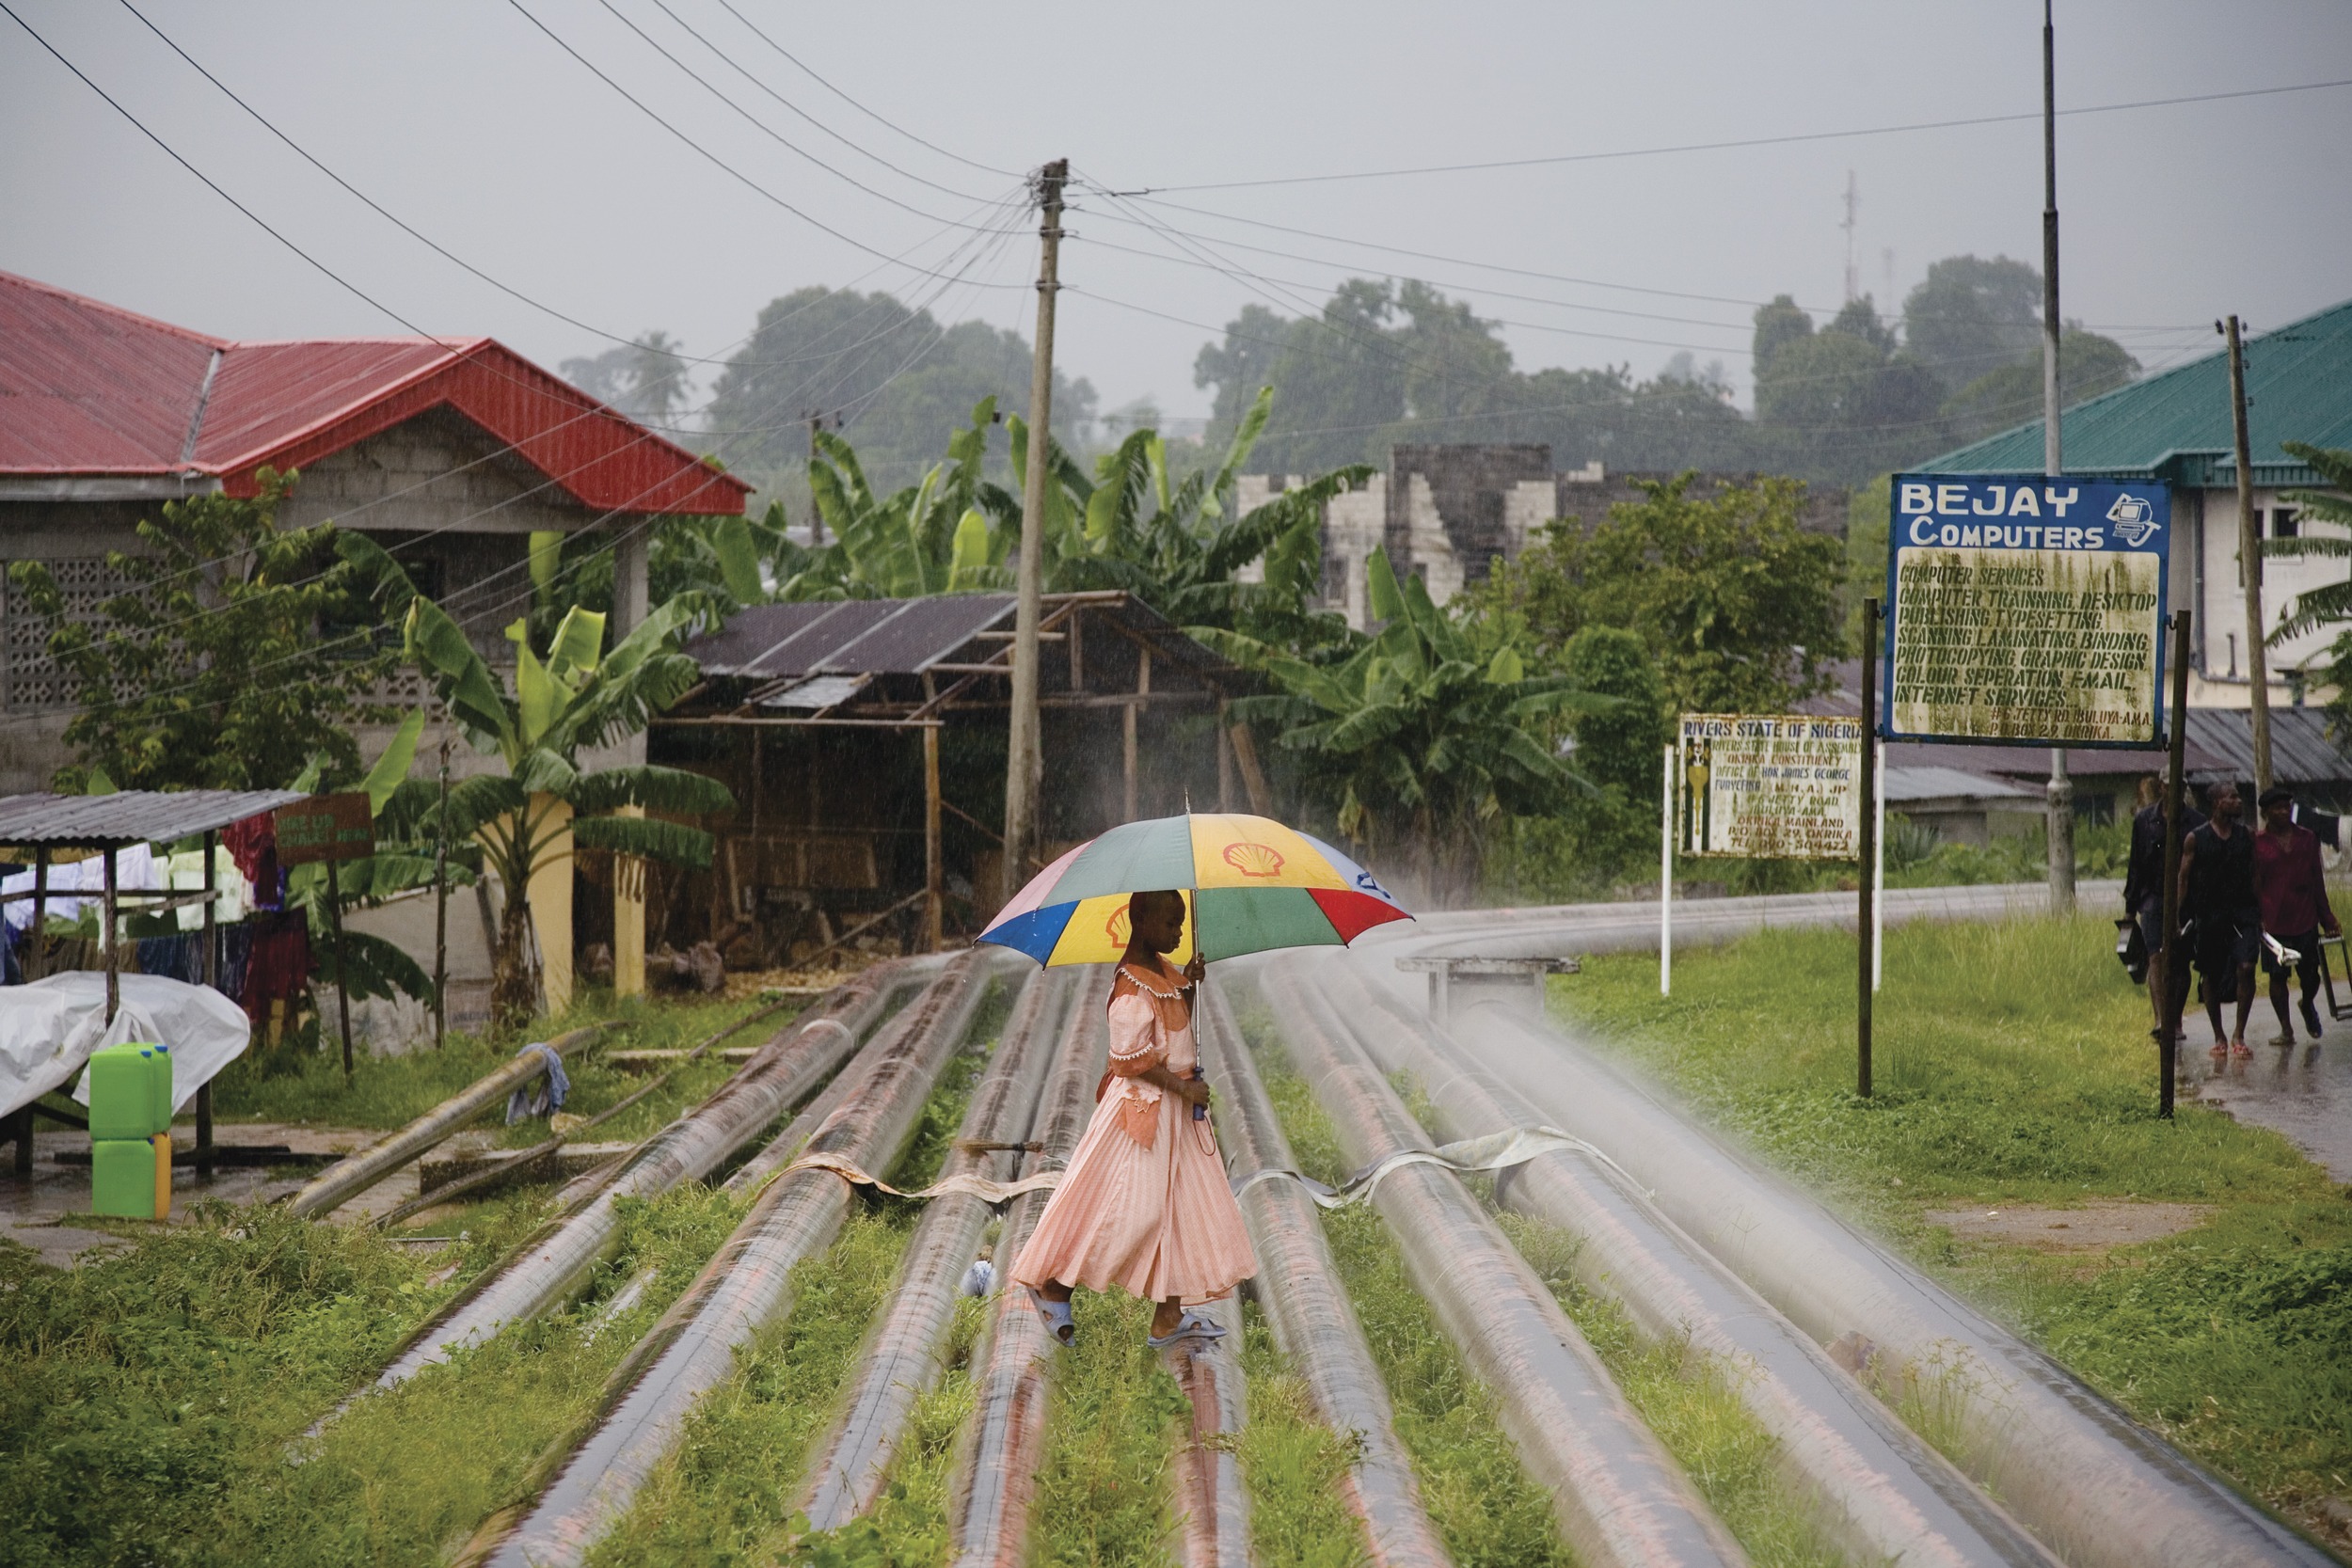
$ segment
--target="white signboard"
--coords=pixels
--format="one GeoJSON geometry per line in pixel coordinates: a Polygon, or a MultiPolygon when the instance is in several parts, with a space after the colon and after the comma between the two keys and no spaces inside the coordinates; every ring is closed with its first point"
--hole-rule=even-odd
{"type": "Polygon", "coordinates": [[[1895,477],[1886,610],[1890,655],[1883,666],[1883,734],[1889,738],[2145,748],[2163,744],[2162,698],[2170,496],[2164,486],[2038,476],[1899,475],[1895,477]]]}
{"type": "Polygon", "coordinates": [[[1857,860],[1860,847],[1863,726],[1858,719],[1795,715],[1685,714],[1680,718],[1680,792],[1677,840],[1686,855],[1819,860],[1857,860]]]}

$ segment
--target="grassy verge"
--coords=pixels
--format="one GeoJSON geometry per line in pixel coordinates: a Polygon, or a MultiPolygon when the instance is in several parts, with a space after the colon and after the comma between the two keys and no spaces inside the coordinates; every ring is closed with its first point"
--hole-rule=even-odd
{"type": "Polygon", "coordinates": [[[1875,1006],[1874,1099],[1852,1096],[1852,938],[1816,930],[1764,932],[1725,949],[1677,958],[1674,997],[1656,996],[1654,961],[1634,957],[1588,959],[1581,975],[1553,982],[1552,1006],[1620,1056],[1673,1086],[1704,1117],[1890,1237],[1916,1262],[2019,1328],[2141,1419],[2280,1510],[2325,1534],[2319,1502],[2352,1490],[2352,1202],[2285,1138],[2186,1101],[2171,1124],[2157,1119],[2146,1000],[2114,963],[2109,922],[2084,918],[1899,927],[1888,933],[1884,988],[1875,1006]],[[2058,1257],[2011,1244],[1963,1244],[1926,1216],[1938,1208],[2123,1199],[2212,1205],[2204,1223],[2164,1240],[2058,1257]]]}
{"type": "Polygon", "coordinates": [[[1244,1307],[1242,1361],[1248,1389],[1248,1422],[1235,1447],[1250,1502],[1251,1559],[1258,1568],[1358,1568],[1367,1560],[1360,1525],[1344,1501],[1340,1487],[1354,1459],[1356,1444],[1333,1431],[1317,1414],[1309,1386],[1273,1344],[1267,1323],[1253,1303],[1244,1307]]]}
{"type": "Polygon", "coordinates": [[[1104,1294],[1082,1290],[1073,1297],[1078,1342],[1056,1356],[1054,1396],[1032,1514],[1032,1560],[1041,1564],[1113,1568],[1170,1563],[1170,1489],[1175,1454],[1189,1436],[1190,1405],[1173,1378],[1145,1343],[1153,1306],[1115,1290],[1104,1294]]]}
{"type": "MultiPolygon", "coordinates": [[[[1545,1493],[1523,1473],[1514,1448],[1498,1425],[1494,1392],[1471,1375],[1409,1277],[1379,1217],[1366,1205],[1325,1212],[1327,1238],[1392,1402],[1397,1434],[1414,1465],[1424,1506],[1458,1568],[1519,1568],[1573,1561],[1558,1532],[1545,1493]]],[[[1341,1180],[1347,1172],[1327,1121],[1303,1079],[1260,1056],[1259,1068],[1302,1170],[1326,1181],[1341,1180]]]]}
{"type": "MultiPolygon", "coordinates": [[[[445,1047],[386,1057],[361,1057],[349,1082],[342,1075],[339,1051],[254,1050],[229,1066],[215,1080],[215,1116],[221,1121],[311,1122],[339,1126],[390,1129],[404,1125],[506,1063],[522,1043],[453,1033],[445,1047]]],[[[546,1039],[591,1022],[612,1023],[621,1031],[611,1042],[631,1049],[687,1049],[764,1004],[662,998],[613,999],[608,990],[593,990],[564,1017],[534,1022],[529,1038],[546,1039]]],[[[685,1069],[663,1089],[595,1132],[599,1141],[634,1140],[655,1132],[683,1107],[706,1097],[736,1069],[715,1053],[685,1069]]],[[[575,1115],[593,1116],[646,1084],[646,1077],[606,1066],[597,1051],[566,1062],[572,1088],[564,1109],[575,1115]]],[[[547,1135],[544,1119],[501,1129],[501,1144],[525,1148],[547,1135]]],[[[723,1043],[755,1045],[794,1015],[788,1008],[723,1043]]],[[[484,1112],[482,1125],[502,1124],[503,1104],[484,1112]]],[[[192,1128],[193,1111],[180,1119],[192,1128]]]]}
{"type": "Polygon", "coordinates": [[[588,1339],[580,1331],[596,1302],[514,1332],[389,1394],[363,1400],[312,1445],[299,1434],[469,1275],[497,1258],[539,1221],[537,1206],[522,1202],[479,1212],[454,1258],[401,1246],[371,1233],[290,1219],[275,1209],[215,1210],[199,1223],[157,1233],[137,1250],[68,1273],[45,1269],[20,1248],[0,1248],[0,1418],[8,1435],[0,1475],[0,1563],[428,1564],[499,1503],[541,1448],[588,1407],[611,1366],[692,1275],[733,1223],[733,1205],[695,1190],[633,1208],[612,1277],[659,1262],[657,1284],[612,1332],[588,1339]]]}

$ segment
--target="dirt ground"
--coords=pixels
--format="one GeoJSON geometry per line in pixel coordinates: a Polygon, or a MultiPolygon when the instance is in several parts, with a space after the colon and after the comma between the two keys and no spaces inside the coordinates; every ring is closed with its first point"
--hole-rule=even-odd
{"type": "Polygon", "coordinates": [[[1928,1212],[1925,1219],[1951,1229],[1959,1240],[1972,1243],[2026,1246],[2051,1254],[2100,1253],[2115,1246],[2152,1241],[2195,1227],[2214,1212],[2212,1206],[2123,1200],[2093,1200],[2072,1208],[2020,1204],[1928,1212]]]}

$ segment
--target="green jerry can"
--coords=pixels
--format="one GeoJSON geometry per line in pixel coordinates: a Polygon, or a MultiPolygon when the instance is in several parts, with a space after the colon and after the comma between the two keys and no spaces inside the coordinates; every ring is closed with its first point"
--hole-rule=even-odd
{"type": "Polygon", "coordinates": [[[160,1220],[168,1218],[171,1210],[172,1144],[170,1133],[167,1131],[155,1134],[152,1139],[153,1217],[160,1220]]]}
{"type": "Polygon", "coordinates": [[[103,1048],[89,1057],[89,1132],[94,1143],[137,1140],[142,1143],[160,1128],[155,1117],[156,1101],[154,1048],[147,1045],[125,1044],[103,1048]]]}
{"type": "Polygon", "coordinates": [[[97,1140],[91,1144],[93,1178],[92,1212],[103,1215],[148,1219],[155,1217],[157,1188],[155,1147],[151,1138],[97,1140]]]}

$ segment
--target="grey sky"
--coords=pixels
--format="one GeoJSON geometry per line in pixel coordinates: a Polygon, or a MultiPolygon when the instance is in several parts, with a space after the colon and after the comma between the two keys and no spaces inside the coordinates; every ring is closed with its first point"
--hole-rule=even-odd
{"type": "MultiPolygon", "coordinates": [[[[966,277],[944,286],[827,234],[708,163],[572,60],[510,2],[137,4],[159,27],[304,148],[375,200],[480,269],[580,321],[624,335],[658,327],[723,358],[771,297],[809,282],[873,288],[1029,331],[1035,224],[1000,203],[1048,156],[1118,190],[1708,142],[2039,110],[2038,4],[1533,4],[813,6],[732,0],[738,10],[868,110],[1002,174],[942,158],[850,106],[764,44],[718,0],[660,0],[806,120],[691,39],[651,0],[520,0],[549,28],[744,176],[858,244],[966,277]],[[977,236],[898,208],[787,151],[623,27],[622,13],[782,136],[920,213],[1012,228],[1009,237],[977,236]]],[[[1349,274],[1425,276],[1504,320],[1520,368],[1627,362],[1647,375],[1682,346],[1723,362],[1745,398],[1749,309],[1779,291],[1821,310],[1840,304],[1847,171],[1857,176],[1862,288],[1898,301],[1933,259],[1966,251],[2040,261],[2040,127],[2023,123],[1483,172],[1174,193],[1159,198],[1232,217],[1080,198],[1065,259],[1060,360],[1115,405],[1148,393],[1174,415],[1206,411],[1190,372],[1200,343],[1251,299],[1296,314],[1349,274]],[[1369,242],[1624,287],[1596,287],[1388,255],[1369,242]],[[1190,253],[1268,283],[1104,248],[1190,253]],[[1291,225],[1349,244],[1253,230],[1234,217],[1291,225]],[[1132,220],[1144,212],[1187,237],[1176,242],[1132,220]]],[[[2065,311],[2118,337],[2153,366],[2208,350],[2213,317],[2235,309],[2262,330],[2352,293],[2352,87],[2061,119],[2065,311]]],[[[184,172],[3,16],[0,24],[0,266],[201,330],[246,338],[400,333],[408,329],[313,270],[184,172]]],[[[8,0],[35,28],[199,168],[356,287],[436,336],[492,335],[545,365],[608,345],[465,275],[332,186],[183,63],[116,0],[8,0]]],[[[2352,11],[2336,0],[2059,0],[2060,107],[2352,78],[2352,11]]]]}

